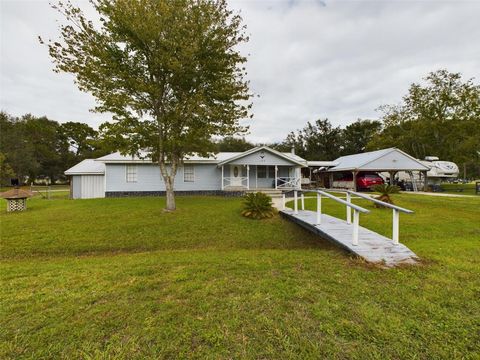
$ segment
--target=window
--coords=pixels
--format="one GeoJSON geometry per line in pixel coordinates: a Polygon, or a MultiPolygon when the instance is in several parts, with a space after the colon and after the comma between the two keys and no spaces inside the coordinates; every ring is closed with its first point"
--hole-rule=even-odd
{"type": "Polygon", "coordinates": [[[273,166],[258,166],[257,169],[258,169],[258,173],[257,177],[260,178],[271,178],[271,179],[275,178],[275,167],[273,166]]]}
{"type": "Polygon", "coordinates": [[[273,179],[274,177],[275,179],[275,167],[273,166],[269,166],[268,169],[268,177],[273,179]]]}
{"type": "Polygon", "coordinates": [[[136,183],[137,181],[137,166],[135,165],[127,165],[126,168],[126,182],[131,183],[136,183]]]}
{"type": "Polygon", "coordinates": [[[267,169],[266,171],[267,167],[265,166],[258,166],[257,169],[257,173],[258,171],[257,177],[261,179],[262,178],[266,178],[267,176],[267,169]]]}
{"type": "Polygon", "coordinates": [[[193,182],[195,181],[195,177],[194,166],[192,165],[184,165],[184,182],[193,182]]]}

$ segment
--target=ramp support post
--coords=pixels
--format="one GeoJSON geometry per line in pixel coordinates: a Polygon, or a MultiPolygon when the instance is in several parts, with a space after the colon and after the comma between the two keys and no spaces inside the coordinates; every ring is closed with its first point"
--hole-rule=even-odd
{"type": "Polygon", "coordinates": [[[317,193],[317,213],[316,224],[319,225],[321,224],[321,216],[322,212],[321,205],[321,194],[319,193],[317,193]]]}
{"type": "Polygon", "coordinates": [[[352,245],[356,246],[358,245],[359,237],[359,215],[360,215],[358,210],[354,209],[353,224],[353,230],[352,245]]]}

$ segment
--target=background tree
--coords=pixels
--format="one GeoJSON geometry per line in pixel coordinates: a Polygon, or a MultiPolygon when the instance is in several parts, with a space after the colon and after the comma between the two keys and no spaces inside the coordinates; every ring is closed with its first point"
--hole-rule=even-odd
{"type": "Polygon", "coordinates": [[[339,127],[333,127],[328,119],[320,119],[313,123],[308,122],[304,128],[296,132],[291,132],[280,146],[275,147],[283,151],[288,151],[293,147],[295,150],[296,154],[308,160],[316,160],[320,159],[325,160],[333,160],[341,155],[342,147],[341,137],[342,131],[339,127]]]}
{"type": "Polygon", "coordinates": [[[380,108],[382,113],[383,129],[378,135],[374,136],[367,148],[374,149],[395,146],[418,158],[422,159],[428,155],[433,155],[445,160],[455,161],[458,165],[469,164],[470,176],[478,176],[480,140],[480,86],[473,83],[472,79],[463,81],[460,73],[451,73],[445,70],[430,73],[425,79],[425,84],[412,84],[407,94],[400,105],[387,105],[380,108]]]}
{"type": "Polygon", "coordinates": [[[218,152],[243,152],[253,148],[255,145],[244,138],[234,137],[226,137],[216,142],[218,152]]]}
{"type": "Polygon", "coordinates": [[[6,156],[2,153],[0,151],[0,185],[10,185],[11,179],[16,178],[16,174],[15,173],[11,167],[5,160],[6,160],[6,156]]]}
{"type": "Polygon", "coordinates": [[[347,155],[366,152],[365,151],[368,144],[376,134],[378,134],[382,127],[382,123],[377,120],[366,120],[358,119],[357,121],[346,126],[342,131],[341,135],[342,151],[343,155],[347,155]]]}
{"type": "Polygon", "coordinates": [[[244,80],[246,58],[238,52],[238,45],[247,41],[241,17],[228,9],[226,1],[202,0],[91,0],[100,17],[100,23],[98,27],[86,18],[81,10],[68,3],[60,3],[54,7],[64,14],[69,23],[61,27],[61,40],[48,42],[49,51],[55,65],[55,70],[74,74],[79,88],[94,95],[98,103],[94,111],[114,113],[114,124],[105,126],[111,137],[125,139],[120,150],[127,154],[137,154],[143,149],[159,166],[166,187],[167,199],[167,210],[175,210],[174,179],[184,156],[195,153],[206,155],[216,148],[211,136],[230,136],[247,130],[239,124],[239,120],[248,116],[250,108],[248,82],[244,80]]]}
{"type": "Polygon", "coordinates": [[[85,123],[75,122],[67,122],[60,125],[61,132],[68,142],[71,149],[75,155],[77,159],[84,159],[90,157],[93,152],[94,153],[96,140],[97,140],[98,132],[85,123]]]}
{"type": "MultiPolygon", "coordinates": [[[[35,157],[34,145],[31,141],[25,125],[25,121],[21,118],[11,116],[5,112],[0,112],[0,152],[5,155],[4,166],[9,166],[17,178],[22,182],[26,181],[29,175],[33,173],[37,174],[40,168],[40,163],[35,157]]],[[[3,185],[9,185],[10,179],[3,179],[8,181],[3,185]]]]}

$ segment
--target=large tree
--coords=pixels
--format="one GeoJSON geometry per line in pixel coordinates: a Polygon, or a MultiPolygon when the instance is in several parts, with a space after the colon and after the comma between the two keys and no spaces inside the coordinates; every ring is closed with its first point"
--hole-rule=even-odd
{"type": "Polygon", "coordinates": [[[112,113],[114,122],[102,128],[112,137],[125,139],[119,143],[124,154],[139,154],[140,150],[146,150],[149,158],[158,163],[166,187],[167,199],[167,210],[175,210],[174,179],[184,156],[196,153],[205,155],[216,149],[212,136],[226,136],[244,132],[246,128],[239,125],[239,120],[248,116],[251,106],[245,67],[246,58],[239,53],[239,46],[248,40],[240,15],[229,10],[225,0],[90,0],[100,17],[99,25],[86,18],[83,12],[69,3],[60,3],[54,6],[66,17],[69,23],[61,26],[61,40],[48,42],[49,50],[55,65],[55,70],[74,74],[79,88],[94,95],[98,103],[94,111],[112,113]]]}
{"type": "Polygon", "coordinates": [[[480,133],[480,85],[474,83],[472,79],[464,81],[460,73],[451,73],[445,70],[440,70],[427,75],[423,84],[413,83],[410,88],[402,103],[398,105],[389,105],[381,107],[383,126],[383,130],[373,138],[368,147],[373,149],[391,146],[396,146],[418,158],[423,158],[427,155],[435,155],[444,160],[450,160],[462,164],[471,164],[472,169],[479,165],[480,133]]]}
{"type": "Polygon", "coordinates": [[[308,122],[304,128],[290,133],[286,138],[282,144],[276,146],[279,150],[287,151],[293,147],[298,155],[308,160],[333,160],[340,156],[342,148],[341,141],[342,130],[338,127],[334,127],[327,118],[316,120],[314,123],[308,122]]]}
{"type": "Polygon", "coordinates": [[[368,144],[375,135],[380,131],[382,127],[382,123],[377,120],[366,120],[358,119],[358,120],[346,126],[342,131],[341,137],[342,139],[342,151],[343,155],[348,155],[365,152],[366,148],[368,144]]]}

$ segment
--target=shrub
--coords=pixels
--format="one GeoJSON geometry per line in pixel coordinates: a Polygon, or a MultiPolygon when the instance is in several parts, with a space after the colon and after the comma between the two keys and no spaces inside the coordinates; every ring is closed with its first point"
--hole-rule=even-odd
{"type": "MultiPolygon", "coordinates": [[[[400,189],[400,187],[393,185],[386,184],[382,184],[380,185],[375,185],[373,188],[374,191],[380,193],[380,195],[377,199],[384,202],[391,204],[393,204],[393,200],[389,195],[399,193],[400,189]]],[[[384,207],[378,204],[375,204],[376,207],[384,207]]]]}
{"type": "Polygon", "coordinates": [[[272,204],[272,199],[267,195],[261,192],[251,193],[246,195],[243,204],[243,210],[241,213],[243,216],[254,219],[259,219],[270,218],[275,215],[276,211],[272,204]]]}

